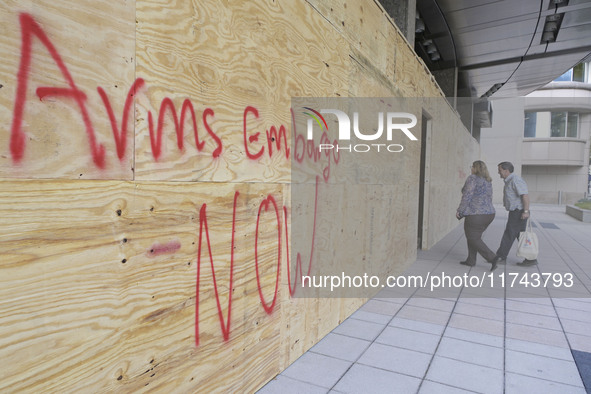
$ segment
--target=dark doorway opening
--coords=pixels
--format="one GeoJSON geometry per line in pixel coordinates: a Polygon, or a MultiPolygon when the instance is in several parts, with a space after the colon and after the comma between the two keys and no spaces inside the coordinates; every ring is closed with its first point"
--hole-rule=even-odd
{"type": "Polygon", "coordinates": [[[431,126],[431,117],[423,111],[421,121],[421,142],[420,165],[419,193],[418,208],[418,224],[417,245],[418,249],[423,249],[423,243],[425,240],[425,233],[427,229],[427,224],[425,220],[428,208],[428,199],[426,199],[426,193],[428,190],[428,184],[429,180],[427,174],[429,166],[428,164],[429,156],[428,151],[431,126]]]}

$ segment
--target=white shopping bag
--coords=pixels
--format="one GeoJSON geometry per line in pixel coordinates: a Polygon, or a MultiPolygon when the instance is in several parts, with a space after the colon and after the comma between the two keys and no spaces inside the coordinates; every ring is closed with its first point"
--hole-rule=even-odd
{"type": "Polygon", "coordinates": [[[532,230],[531,222],[529,218],[528,219],[525,231],[520,232],[519,240],[518,243],[517,256],[530,260],[533,260],[537,258],[539,250],[538,243],[538,239],[536,234],[532,230]]]}

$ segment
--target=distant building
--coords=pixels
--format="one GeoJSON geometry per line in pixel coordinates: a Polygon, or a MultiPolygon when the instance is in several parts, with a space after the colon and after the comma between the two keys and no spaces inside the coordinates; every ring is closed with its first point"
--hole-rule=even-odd
{"type": "MultiPolygon", "coordinates": [[[[590,64],[582,62],[545,86],[524,97],[506,99],[492,100],[493,116],[492,128],[482,128],[480,139],[482,151],[492,173],[496,173],[496,164],[502,161],[511,161],[515,166],[515,172],[521,175],[528,184],[531,202],[570,204],[590,194],[591,91],[590,64]]],[[[502,202],[502,181],[495,181],[494,202],[502,202]]]]}

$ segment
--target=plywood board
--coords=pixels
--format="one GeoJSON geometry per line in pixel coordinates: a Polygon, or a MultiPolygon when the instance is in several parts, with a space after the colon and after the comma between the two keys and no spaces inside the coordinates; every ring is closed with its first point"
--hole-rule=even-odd
{"type": "Polygon", "coordinates": [[[228,7],[217,1],[186,2],[176,8],[174,18],[161,18],[160,4],[143,1],[138,9],[138,73],[146,82],[145,100],[140,99],[138,109],[143,120],[136,128],[137,148],[136,170],[137,179],[218,181],[223,182],[247,181],[252,182],[289,181],[291,130],[290,98],[296,95],[331,96],[346,93],[347,47],[336,33],[325,25],[322,18],[303,2],[266,2],[260,1],[238,2],[228,7]],[[186,116],[183,150],[179,150],[169,103],[174,104],[180,121],[182,104],[192,102],[200,142],[205,143],[201,149],[196,146],[192,125],[186,116]],[[161,153],[155,155],[147,117],[153,117],[153,136],[157,131],[156,120],[164,112],[161,153]]]}
{"type": "MultiPolygon", "coordinates": [[[[283,204],[283,187],[279,185],[163,184],[70,181],[22,182],[3,182],[0,196],[3,224],[0,236],[1,266],[0,304],[2,369],[0,381],[4,390],[44,391],[58,389],[68,391],[77,387],[108,387],[128,390],[142,388],[146,383],[159,388],[189,385],[192,377],[204,382],[206,376],[216,377],[215,388],[231,375],[242,376],[231,365],[259,360],[262,364],[257,372],[269,378],[277,371],[277,362],[261,362],[279,346],[280,297],[276,296],[277,266],[285,270],[285,238],[280,250],[279,230],[284,233],[284,223],[278,214],[283,204]],[[208,247],[212,252],[221,313],[218,309],[208,247]],[[267,309],[261,307],[259,288],[267,309]],[[229,358],[236,358],[232,364],[224,363],[229,358]],[[196,296],[200,306],[196,312],[196,296]],[[90,369],[90,364],[102,366],[90,369]]],[[[235,384],[234,379],[227,379],[228,388],[235,384]]]]}
{"type": "MultiPolygon", "coordinates": [[[[364,0],[354,5],[341,1],[179,1],[164,5],[156,1],[8,1],[0,4],[0,117],[5,120],[0,137],[0,391],[37,392],[80,392],[80,388],[101,392],[177,391],[182,392],[253,392],[277,374],[357,309],[369,295],[302,299],[303,288],[296,272],[318,273],[324,265],[336,270],[344,260],[362,270],[399,273],[416,258],[416,222],[420,142],[407,143],[401,156],[325,157],[298,162],[293,156],[309,153],[294,144],[293,137],[306,131],[296,120],[291,97],[328,97],[439,96],[438,86],[375,1],[364,0]]],[[[432,243],[454,224],[440,213],[454,211],[461,170],[478,149],[447,103],[437,110],[417,101],[411,111],[418,114],[426,107],[438,123],[432,134],[431,180],[428,242],[432,243]]]]}
{"type": "Polygon", "coordinates": [[[117,179],[133,179],[133,105],[128,105],[127,123],[123,124],[124,111],[135,72],[135,2],[85,1],[8,1],[0,3],[0,56],[2,60],[0,64],[0,117],[3,121],[0,137],[0,176],[20,178],[117,179]]]}

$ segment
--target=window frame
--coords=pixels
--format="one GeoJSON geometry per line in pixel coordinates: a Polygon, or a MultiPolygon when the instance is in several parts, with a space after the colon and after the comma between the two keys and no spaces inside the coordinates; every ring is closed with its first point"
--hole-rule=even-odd
{"type": "Polygon", "coordinates": [[[555,82],[572,82],[589,83],[590,80],[589,73],[590,72],[589,63],[579,63],[552,81],[555,82]],[[575,69],[580,66],[583,68],[582,73],[583,81],[574,80],[575,74],[575,69]]]}
{"type": "Polygon", "coordinates": [[[524,113],[523,139],[558,139],[562,138],[579,139],[580,125],[580,112],[570,111],[566,110],[562,111],[543,110],[529,111],[525,110],[524,113]],[[554,131],[556,128],[555,120],[562,116],[564,117],[561,120],[562,125],[558,125],[561,129],[560,135],[556,135],[554,131]],[[548,113],[547,121],[549,121],[549,124],[544,124],[547,122],[541,122],[538,118],[538,113],[548,113]],[[537,129],[548,127],[548,136],[538,136],[537,129]],[[576,126],[575,129],[574,136],[572,136],[572,125],[576,126]],[[536,115],[532,117],[533,113],[536,115]]]}

